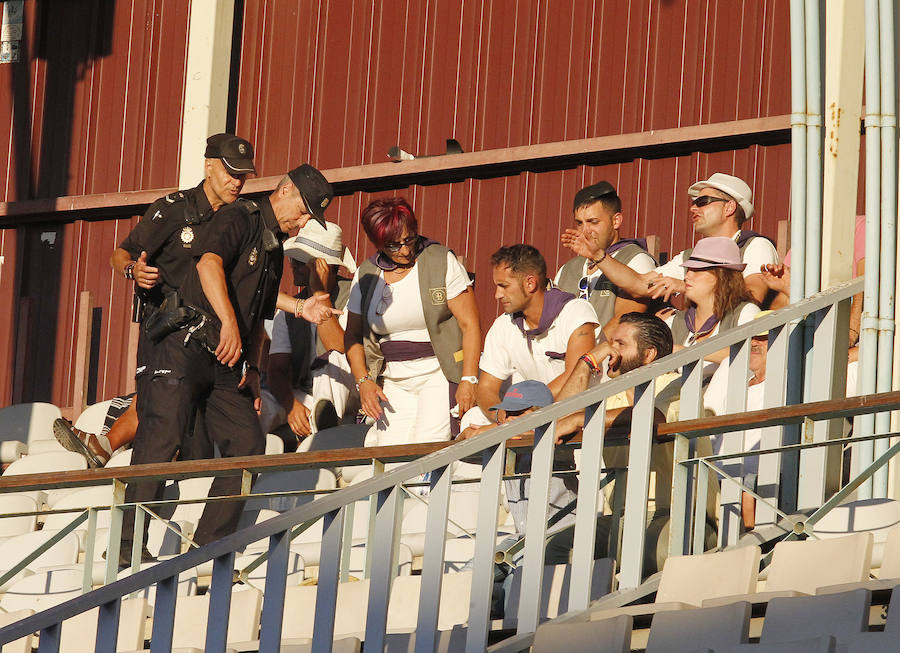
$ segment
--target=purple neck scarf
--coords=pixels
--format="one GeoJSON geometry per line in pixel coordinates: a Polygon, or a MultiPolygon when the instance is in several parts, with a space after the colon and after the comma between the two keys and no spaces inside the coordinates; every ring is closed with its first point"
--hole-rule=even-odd
{"type": "Polygon", "coordinates": [[[647,249],[646,239],[641,238],[639,239],[625,238],[627,239],[621,239],[607,247],[605,251],[608,254],[612,254],[618,250],[630,244],[635,244],[645,250],[647,249]]]}
{"type": "Polygon", "coordinates": [[[576,299],[574,295],[565,292],[557,288],[552,288],[544,292],[544,298],[541,316],[538,326],[534,329],[526,330],[524,315],[521,311],[512,315],[512,321],[528,339],[539,336],[546,332],[558,316],[565,305],[571,300],[576,299]]]}
{"type": "Polygon", "coordinates": [[[708,318],[699,328],[695,328],[696,314],[696,306],[692,306],[684,312],[684,317],[686,325],[693,338],[696,338],[707,334],[711,332],[719,322],[719,316],[713,315],[708,318]]]}
{"type": "MultiPolygon", "coordinates": [[[[368,260],[372,262],[383,271],[391,271],[396,269],[400,266],[380,250],[368,260]]],[[[414,253],[413,264],[424,249],[433,244],[438,244],[437,242],[426,237],[419,236],[413,248],[414,253]]]]}

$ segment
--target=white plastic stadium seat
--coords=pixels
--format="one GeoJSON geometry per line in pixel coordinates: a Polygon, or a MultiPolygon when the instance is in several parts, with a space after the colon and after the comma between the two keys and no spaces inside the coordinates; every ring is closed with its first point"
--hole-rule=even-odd
{"type": "MultiPolygon", "coordinates": [[[[201,650],[205,648],[210,598],[208,594],[182,597],[176,603],[172,648],[196,648],[201,650]]],[[[227,643],[255,640],[258,634],[262,601],[262,593],[251,589],[232,593],[228,624],[227,643]]]]}
{"type": "Polygon", "coordinates": [[[105,424],[105,419],[110,406],[113,403],[111,399],[87,406],[85,409],[74,422],[74,427],[88,433],[99,434],[105,424]]]}
{"type": "Polygon", "coordinates": [[[37,611],[44,610],[81,595],[82,585],[82,573],[75,569],[62,569],[38,573],[19,579],[8,588],[0,600],[0,610],[11,611],[29,609],[37,611]]]}
{"type": "Polygon", "coordinates": [[[44,440],[55,440],[52,429],[53,420],[61,417],[60,409],[52,404],[39,402],[18,404],[0,409],[0,440],[18,440],[30,445],[33,441],[44,440]]]}
{"type": "MultiPolygon", "coordinates": [[[[42,530],[15,536],[0,544],[0,564],[11,567],[22,560],[29,553],[33,551],[43,544],[56,534],[56,531],[42,530]]],[[[35,571],[43,567],[73,564],[78,561],[79,537],[74,533],[69,533],[38,557],[27,565],[28,568],[35,571]]]]}
{"type": "MultiPolygon", "coordinates": [[[[9,537],[28,533],[35,530],[37,522],[37,515],[9,517],[0,518],[0,537],[9,537]]],[[[38,507],[34,497],[21,494],[5,494],[0,496],[0,515],[37,511],[38,507]]]]}
{"type": "MultiPolygon", "coordinates": [[[[69,494],[62,497],[52,507],[56,510],[72,508],[100,507],[109,508],[112,502],[112,486],[97,486],[88,488],[77,488],[70,490],[69,494]]],[[[45,517],[44,529],[59,530],[68,525],[78,514],[77,512],[50,514],[45,517]]],[[[110,509],[97,511],[97,528],[108,528],[110,523],[110,509]]],[[[85,520],[79,525],[78,530],[85,530],[89,527],[85,520]]]]}
{"type": "MultiPolygon", "coordinates": [[[[46,453],[29,455],[10,464],[4,472],[3,476],[82,470],[87,469],[87,463],[84,457],[76,453],[63,450],[46,453]]],[[[67,494],[71,493],[71,489],[53,489],[41,494],[45,494],[47,504],[52,507],[55,502],[67,494]]],[[[39,495],[34,490],[19,494],[27,494],[39,501],[39,495]]]]}
{"type": "MultiPolygon", "coordinates": [[[[122,600],[120,611],[116,651],[123,651],[139,649],[143,647],[147,622],[150,612],[150,607],[144,598],[122,600]]],[[[93,650],[96,642],[99,608],[95,608],[63,622],[61,642],[59,653],[79,653],[93,650]]]]}

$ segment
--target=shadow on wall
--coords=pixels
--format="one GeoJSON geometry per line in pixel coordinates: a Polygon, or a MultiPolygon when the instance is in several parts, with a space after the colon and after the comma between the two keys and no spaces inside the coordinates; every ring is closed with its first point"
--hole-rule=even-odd
{"type": "MultiPolygon", "coordinates": [[[[16,178],[8,200],[17,201],[69,194],[69,179],[83,171],[72,169],[72,147],[77,83],[90,68],[92,61],[110,55],[116,4],[113,0],[39,0],[25,3],[25,26],[20,44],[20,61],[11,64],[10,93],[13,103],[12,175],[16,178]],[[31,106],[31,97],[43,97],[40,108],[31,106]]],[[[60,224],[33,224],[18,228],[16,236],[15,298],[11,318],[15,354],[11,401],[51,401],[55,374],[70,374],[68,369],[57,370],[55,365],[57,334],[62,326],[60,316],[60,288],[66,285],[62,279],[64,226],[60,224]]]]}

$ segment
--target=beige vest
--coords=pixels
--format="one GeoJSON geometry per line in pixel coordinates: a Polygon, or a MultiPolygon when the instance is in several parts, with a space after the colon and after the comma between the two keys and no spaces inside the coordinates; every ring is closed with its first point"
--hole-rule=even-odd
{"type": "MultiPolygon", "coordinates": [[[[448,248],[438,244],[432,244],[424,249],[417,259],[417,266],[421,300],[427,328],[435,354],[445,375],[450,382],[459,383],[462,372],[462,332],[447,303],[446,281],[448,248]]],[[[368,319],[369,308],[381,270],[369,258],[359,266],[359,282],[361,294],[361,312],[363,324],[363,339],[368,370],[376,378],[381,375],[384,367],[384,358],[376,335],[372,331],[368,319]]]]}

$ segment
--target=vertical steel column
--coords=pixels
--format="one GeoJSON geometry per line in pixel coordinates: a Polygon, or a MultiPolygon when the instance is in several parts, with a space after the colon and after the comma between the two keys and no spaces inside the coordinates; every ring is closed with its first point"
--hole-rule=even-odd
{"type": "MultiPolygon", "coordinates": [[[[276,653],[280,652],[286,584],[287,568],[290,549],[290,539],[291,528],[269,537],[269,541],[265,588],[261,618],[259,653],[276,653]]],[[[223,576],[225,571],[223,563],[223,576]]]]}
{"type": "Polygon", "coordinates": [[[490,609],[494,575],[493,570],[500,491],[505,459],[505,442],[483,451],[481,486],[478,512],[469,618],[465,649],[466,653],[483,653],[486,647],[489,629],[490,609]]]}
{"type": "MultiPolygon", "coordinates": [[[[695,443],[682,436],[677,436],[675,443],[670,528],[669,556],[682,555],[690,552],[692,505],[691,478],[697,478],[696,469],[688,467],[678,462],[691,456],[691,452],[697,449],[695,443]]],[[[680,396],[680,420],[700,418],[703,392],[703,361],[699,360],[682,367],[682,384],[680,396]]],[[[696,526],[702,531],[706,528],[702,523],[696,526]]]]}
{"type": "Polygon", "coordinates": [[[575,518],[574,545],[572,556],[572,570],[567,611],[588,609],[590,598],[597,516],[602,506],[598,506],[603,447],[605,432],[605,400],[600,403],[586,408],[582,442],[578,493],[575,518]]]}
{"type": "Polygon", "coordinates": [[[164,579],[158,582],[156,594],[154,602],[153,621],[151,640],[151,653],[170,653],[172,649],[174,626],[175,607],[177,598],[177,588],[178,576],[174,575],[164,579]]]}
{"type": "Polygon", "coordinates": [[[372,574],[370,580],[365,640],[371,648],[377,651],[383,650],[389,601],[396,555],[395,543],[404,493],[399,484],[378,492],[376,510],[375,539],[371,542],[374,547],[372,574]]]}
{"type": "MultiPolygon", "coordinates": [[[[846,383],[846,353],[849,325],[849,298],[816,312],[816,327],[812,355],[814,365],[812,377],[813,381],[810,401],[823,401],[843,396],[846,383]]],[[[835,447],[804,450],[801,454],[798,494],[798,509],[819,508],[828,496],[839,489],[841,462],[840,449],[835,447]]],[[[839,438],[843,435],[842,419],[824,421],[818,421],[806,429],[804,442],[822,442],[839,438]]]]}
{"type": "MultiPolygon", "coordinates": [[[[866,0],[865,7],[866,38],[865,67],[865,94],[866,104],[865,127],[866,139],[865,194],[866,232],[865,253],[866,261],[863,311],[861,321],[859,371],[859,389],[861,394],[873,394],[877,387],[879,291],[881,219],[880,212],[881,158],[880,115],[881,97],[880,76],[879,13],[878,0],[866,0]]],[[[853,448],[852,467],[854,475],[872,463],[874,456],[874,446],[872,442],[860,442],[853,448]]],[[[861,436],[874,434],[875,418],[872,414],[858,416],[855,421],[855,432],[861,436]]],[[[862,499],[872,498],[873,482],[868,480],[859,487],[857,496],[862,499]]]]}
{"type": "MultiPolygon", "coordinates": [[[[785,405],[788,355],[791,328],[790,324],[770,330],[766,363],[766,376],[764,390],[764,407],[768,408],[785,405]]],[[[761,497],[771,500],[772,504],[777,504],[779,495],[779,472],[781,464],[781,455],[776,453],[759,457],[757,484],[757,492],[761,497]]],[[[778,426],[762,428],[760,449],[769,449],[782,446],[784,427],[778,426]]],[[[778,518],[774,510],[761,502],[756,503],[756,526],[760,527],[776,523],[778,518]]]]}
{"type": "Polygon", "coordinates": [[[323,515],[323,531],[313,631],[312,653],[330,653],[333,641],[335,613],[339,582],[339,569],[344,517],[344,509],[338,509],[323,515]]]}
{"type": "MultiPolygon", "coordinates": [[[[232,587],[234,571],[234,551],[218,556],[214,561],[209,595],[210,599],[209,604],[205,649],[207,653],[212,652],[225,653],[227,642],[227,635],[230,612],[232,587]]],[[[268,573],[272,573],[272,549],[270,545],[270,556],[267,569],[268,573]]],[[[269,600],[273,602],[278,600],[276,589],[276,595],[269,600]]],[[[279,618],[278,633],[280,639],[280,620],[279,618]]],[[[283,591],[281,602],[283,606],[283,591]]],[[[286,575],[286,566],[283,574],[286,575]]]]}
{"type": "Polygon", "coordinates": [[[526,536],[522,566],[523,574],[517,624],[517,633],[535,632],[539,623],[542,583],[544,567],[545,540],[547,529],[547,512],[554,455],[555,423],[536,428],[532,457],[530,484],[526,483],[528,502],[526,522],[526,536]]]}
{"type": "Polygon", "coordinates": [[[634,390],[635,399],[632,414],[632,426],[629,451],[625,515],[619,585],[620,589],[634,589],[641,583],[647,521],[649,480],[651,449],[653,443],[655,400],[655,379],[646,383],[636,386],[634,390]]]}
{"type": "Polygon", "coordinates": [[[433,470],[431,476],[428,509],[426,520],[425,549],[423,560],[420,597],[415,642],[415,653],[433,653],[436,644],[443,573],[447,523],[451,490],[452,465],[433,470]]]}
{"type": "Polygon", "coordinates": [[[116,653],[117,649],[117,641],[120,615],[121,599],[117,598],[99,606],[98,613],[98,621],[95,642],[94,653],[116,653]]]}
{"type": "Polygon", "coordinates": [[[58,653],[61,642],[61,637],[62,623],[56,623],[43,629],[39,633],[39,640],[38,653],[58,653]]]}
{"type": "MultiPolygon", "coordinates": [[[[124,503],[125,489],[125,484],[114,478],[112,503],[110,509],[110,523],[108,535],[107,556],[104,583],[109,584],[116,580],[118,571],[118,565],[124,509],[120,506],[124,503]]],[[[135,506],[131,509],[139,510],[135,506]]],[[[137,525],[137,519],[134,524],[137,525]]]]}
{"type": "MultiPolygon", "coordinates": [[[[894,17],[895,1],[879,0],[880,21],[881,101],[880,107],[881,117],[881,243],[880,278],[886,281],[896,279],[897,217],[897,175],[896,76],[894,17]]],[[[893,373],[892,369],[894,340],[895,286],[890,282],[880,284],[879,311],[878,360],[876,386],[877,393],[890,391],[893,373]]],[[[883,498],[888,496],[888,469],[882,466],[873,477],[873,491],[876,497],[883,498]]],[[[875,429],[879,434],[890,431],[890,412],[876,414],[875,429]]],[[[874,457],[882,455],[889,447],[889,440],[883,439],[874,442],[874,457]]]]}
{"type": "MultiPolygon", "coordinates": [[[[731,414],[743,413],[746,409],[747,385],[750,339],[731,346],[729,355],[726,402],[726,413],[731,414]]],[[[735,543],[740,535],[741,519],[741,490],[732,483],[720,483],[719,532],[718,544],[722,547],[735,543]]],[[[723,435],[721,451],[725,454],[744,452],[744,430],[728,432],[723,435]]],[[[730,476],[741,477],[740,470],[743,465],[743,458],[717,462],[730,476]]],[[[706,514],[701,512],[699,502],[696,515],[706,514]]],[[[702,524],[697,523],[698,530],[702,524]]]]}

